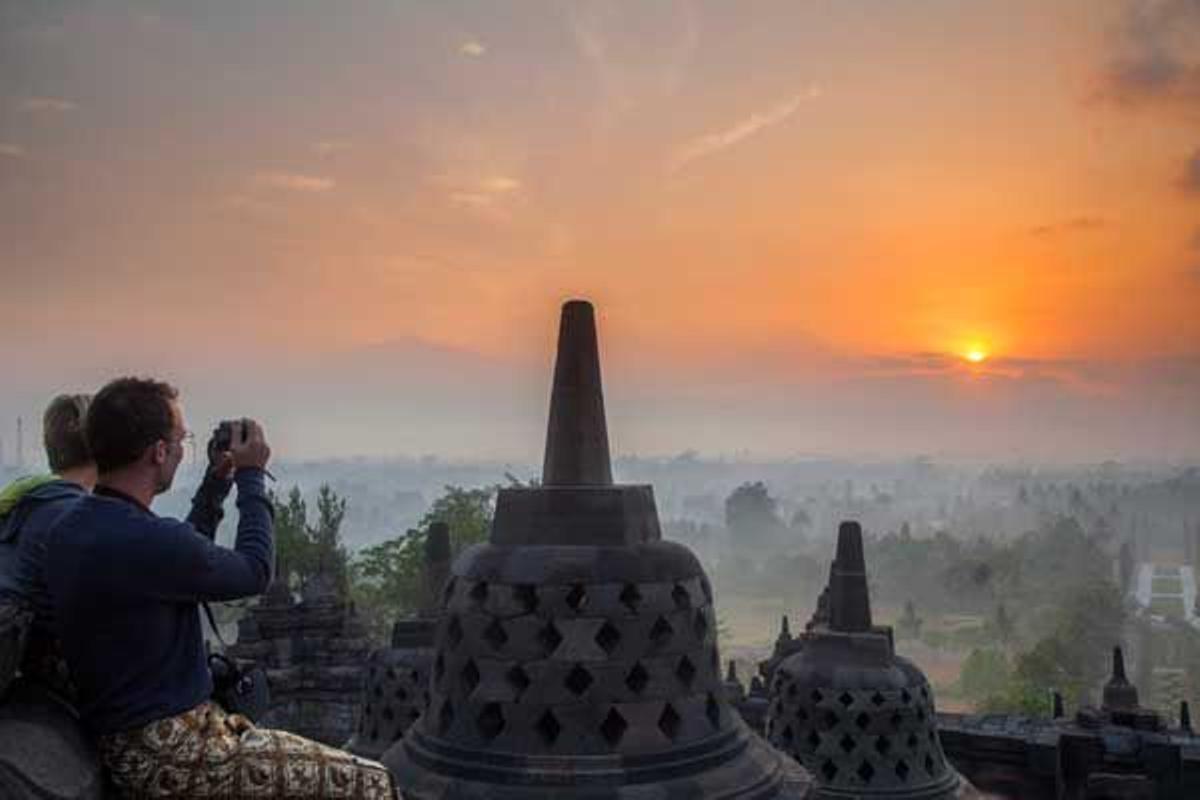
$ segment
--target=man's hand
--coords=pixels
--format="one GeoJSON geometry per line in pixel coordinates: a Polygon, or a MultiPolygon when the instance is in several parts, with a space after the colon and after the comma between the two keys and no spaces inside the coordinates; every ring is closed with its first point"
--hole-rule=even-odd
{"type": "Polygon", "coordinates": [[[270,448],[266,441],[262,427],[256,421],[249,419],[244,419],[233,423],[233,434],[231,446],[229,453],[235,471],[244,468],[256,468],[265,470],[271,454],[270,448]]]}

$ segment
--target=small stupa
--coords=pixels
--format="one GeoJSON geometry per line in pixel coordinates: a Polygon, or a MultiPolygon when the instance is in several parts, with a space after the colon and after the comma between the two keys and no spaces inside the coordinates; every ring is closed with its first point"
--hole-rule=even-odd
{"type": "Polygon", "coordinates": [[[905,798],[909,800],[945,800],[978,796],[946,759],[938,737],[932,690],[923,672],[911,662],[895,653],[891,628],[873,625],[860,526],[853,521],[841,524],[823,611],[798,639],[798,649],[776,667],[771,683],[766,728],[770,741],[803,764],[815,780],[813,798],[905,798]]]}
{"type": "Polygon", "coordinates": [[[434,656],[433,648],[440,596],[448,575],[451,552],[449,527],[443,522],[433,522],[426,533],[424,544],[424,565],[420,607],[413,617],[394,622],[389,646],[372,652],[368,659],[359,720],[355,733],[346,746],[353,754],[376,760],[399,739],[424,711],[429,701],[428,684],[434,656]]]}

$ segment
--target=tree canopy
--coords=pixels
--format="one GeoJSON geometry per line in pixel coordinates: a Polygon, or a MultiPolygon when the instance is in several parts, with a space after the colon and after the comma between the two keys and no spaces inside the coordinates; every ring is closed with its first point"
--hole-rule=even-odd
{"type": "Polygon", "coordinates": [[[498,487],[468,488],[446,486],[442,495],[437,498],[415,527],[400,535],[360,551],[354,561],[355,598],[361,610],[372,617],[372,624],[380,630],[397,617],[418,612],[422,600],[422,579],[425,544],[430,526],[437,521],[449,526],[452,557],[456,557],[461,551],[487,539],[494,512],[494,499],[498,487]]]}
{"type": "Polygon", "coordinates": [[[739,485],[725,501],[725,519],[727,527],[733,540],[742,543],[761,543],[777,537],[784,529],[784,525],[779,515],[777,501],[769,493],[765,484],[761,481],[739,485]]]}
{"type": "Polygon", "coordinates": [[[275,510],[275,546],[280,570],[300,586],[316,574],[323,573],[332,577],[339,591],[344,593],[349,591],[349,556],[341,537],[341,528],[346,513],[347,501],[326,484],[322,484],[318,490],[316,519],[310,522],[308,505],[299,487],[293,486],[284,500],[275,495],[271,497],[275,510]]]}

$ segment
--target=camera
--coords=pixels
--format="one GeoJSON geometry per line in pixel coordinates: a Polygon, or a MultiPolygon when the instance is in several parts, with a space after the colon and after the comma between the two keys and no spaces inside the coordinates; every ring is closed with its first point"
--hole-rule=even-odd
{"type": "MultiPolygon", "coordinates": [[[[214,431],[209,445],[210,453],[216,453],[225,452],[231,450],[233,445],[234,427],[237,421],[231,420],[225,420],[220,422],[214,431]]],[[[246,420],[241,420],[242,432],[242,441],[245,440],[247,427],[245,424],[246,420]]]]}

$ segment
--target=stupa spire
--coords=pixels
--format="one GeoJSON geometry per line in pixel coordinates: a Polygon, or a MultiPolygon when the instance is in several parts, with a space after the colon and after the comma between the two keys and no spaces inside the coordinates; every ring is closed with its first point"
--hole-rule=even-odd
{"type": "Polygon", "coordinates": [[[1136,709],[1139,704],[1137,688],[1127,680],[1124,658],[1122,648],[1118,646],[1112,649],[1112,670],[1110,679],[1104,687],[1102,705],[1105,710],[1127,710],[1136,709]]]}
{"type": "Polygon", "coordinates": [[[846,521],[839,526],[837,549],[830,582],[830,629],[839,632],[865,632],[871,629],[872,621],[865,567],[861,526],[855,521],[846,521]]]}
{"type": "Polygon", "coordinates": [[[612,475],[599,360],[595,315],[591,303],[580,300],[565,302],[562,309],[550,407],[543,472],[543,486],[559,486],[612,485],[612,475]]]}
{"type": "Polygon", "coordinates": [[[1112,653],[1112,662],[1111,679],[1114,683],[1118,682],[1125,683],[1127,680],[1123,652],[1120,647],[1114,647],[1112,653]]]}
{"type": "Polygon", "coordinates": [[[421,607],[419,613],[424,616],[436,615],[443,589],[448,578],[452,556],[449,527],[445,522],[437,521],[430,524],[424,543],[424,571],[422,577],[423,586],[421,607]]]}

